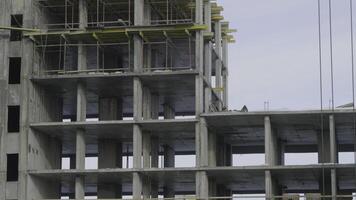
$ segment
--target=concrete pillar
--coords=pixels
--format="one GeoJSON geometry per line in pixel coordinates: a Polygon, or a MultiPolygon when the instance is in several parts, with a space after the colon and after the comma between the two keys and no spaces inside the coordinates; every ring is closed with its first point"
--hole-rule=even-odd
{"type": "MultiPolygon", "coordinates": [[[[76,170],[85,170],[85,130],[79,129],[78,128],[76,136],[76,170]]],[[[78,83],[77,88],[77,121],[86,121],[86,89],[84,83],[78,83]]],[[[79,29],[86,29],[88,18],[87,20],[88,13],[87,4],[86,0],[79,0],[79,29]]],[[[87,56],[86,52],[85,47],[81,45],[83,43],[79,41],[78,50],[78,70],[85,70],[87,67],[87,56]]],[[[75,180],[75,198],[79,199],[83,199],[85,195],[84,192],[84,177],[78,176],[75,180]]]]}
{"type": "MultiPolygon", "coordinates": [[[[140,129],[139,125],[135,124],[133,127],[133,153],[133,168],[138,169],[142,168],[142,136],[141,127],[140,129]]],[[[135,172],[133,175],[133,198],[135,199],[139,199],[141,198],[142,190],[142,181],[141,177],[139,173],[135,172]]]]}
{"type": "MultiPolygon", "coordinates": [[[[81,129],[78,129],[76,135],[76,169],[79,170],[84,170],[85,168],[85,146],[86,148],[85,139],[85,130],[81,129]]],[[[78,83],[77,90],[77,121],[85,121],[86,119],[86,89],[83,83],[78,83]]],[[[84,177],[82,176],[77,176],[75,182],[75,197],[78,199],[84,198],[84,177]]]]}
{"type": "MultiPolygon", "coordinates": [[[[270,116],[266,116],[264,119],[265,137],[265,161],[266,165],[270,166],[274,166],[278,165],[278,146],[276,133],[274,133],[272,128],[270,116]]],[[[266,198],[269,199],[274,199],[274,195],[275,196],[281,195],[281,190],[279,189],[277,180],[275,180],[271,173],[272,172],[268,170],[266,171],[265,172],[265,186],[266,198]]]]}
{"type": "Polygon", "coordinates": [[[330,115],[329,118],[329,125],[330,131],[329,129],[330,135],[330,162],[333,163],[338,163],[337,152],[336,132],[335,129],[335,122],[334,115],[330,115]]]}
{"type": "Polygon", "coordinates": [[[79,0],[79,7],[78,5],[79,9],[79,28],[81,29],[85,29],[87,27],[88,23],[88,14],[87,1],[85,0],[79,0]]]}
{"type": "MultiPolygon", "coordinates": [[[[224,88],[223,89],[222,78],[222,49],[221,30],[221,23],[220,21],[216,21],[214,22],[215,30],[215,51],[217,55],[218,59],[216,59],[215,64],[216,68],[215,69],[215,88],[217,88],[217,94],[219,98],[219,100],[223,101],[223,95],[222,97],[223,92],[222,92],[224,88]]],[[[219,111],[221,111],[223,106],[221,101],[218,106],[219,111]]]]}
{"type": "Polygon", "coordinates": [[[226,37],[224,37],[222,41],[222,59],[224,66],[223,75],[222,79],[223,79],[222,83],[223,87],[223,101],[224,107],[227,111],[228,109],[228,73],[228,41],[226,37]]]}
{"type": "MultiPolygon", "coordinates": [[[[141,128],[139,125],[135,124],[133,127],[133,168],[138,169],[142,168],[142,148],[143,148],[142,144],[143,136],[141,128]]],[[[140,78],[136,77],[134,79],[134,93],[133,97],[134,109],[134,120],[138,121],[142,120],[143,114],[143,87],[140,78]]],[[[143,66],[143,41],[139,35],[135,34],[133,37],[134,49],[134,72],[142,72],[143,66]]],[[[134,0],[134,25],[139,26],[144,25],[144,10],[145,0],[134,0]]],[[[140,174],[136,172],[133,175],[133,199],[141,199],[142,197],[143,180],[140,174]]]]}
{"type": "MultiPolygon", "coordinates": [[[[205,119],[200,117],[200,114],[204,112],[204,82],[202,77],[204,77],[204,42],[203,31],[197,31],[196,34],[195,55],[196,53],[195,60],[196,68],[200,74],[196,76],[196,90],[195,94],[196,106],[196,117],[199,121],[196,125],[195,132],[196,163],[197,167],[201,167],[208,166],[208,132],[206,123],[205,119]]],[[[197,198],[202,199],[207,199],[209,195],[209,184],[208,177],[206,171],[200,171],[196,173],[196,194],[197,198]]],[[[204,24],[204,0],[195,0],[196,5],[195,10],[196,24],[204,24]]]]}
{"type": "Polygon", "coordinates": [[[268,200],[273,199],[278,199],[273,197],[281,195],[281,191],[276,180],[273,177],[270,170],[266,170],[265,173],[265,185],[266,199],[268,200]]]}
{"type": "MultiPolygon", "coordinates": [[[[208,40],[204,42],[204,75],[206,80],[211,87],[212,67],[212,44],[211,40],[208,40]]],[[[209,33],[212,31],[211,22],[211,3],[210,1],[206,1],[205,3],[204,1],[204,24],[208,26],[206,32],[209,33]]],[[[204,105],[205,105],[204,111],[206,112],[210,112],[210,105],[213,103],[211,102],[212,96],[212,91],[210,87],[205,87],[205,92],[204,90],[205,96],[205,101],[204,105]]]]}
{"type": "MultiPolygon", "coordinates": [[[[335,122],[335,120],[334,115],[330,115],[329,118],[329,124],[330,142],[330,162],[335,164],[338,163],[338,157],[336,137],[335,122]]],[[[331,190],[332,200],[336,200],[337,198],[337,174],[336,169],[331,169],[331,184],[331,190]]]]}
{"type": "MultiPolygon", "coordinates": [[[[77,130],[76,139],[76,169],[79,170],[84,170],[85,168],[85,135],[84,137],[85,131],[83,130],[79,129],[77,130]]],[[[76,199],[83,199],[84,197],[84,177],[82,176],[77,176],[75,179],[75,195],[76,199]]]]}
{"type": "MultiPolygon", "coordinates": [[[[318,134],[318,162],[321,163],[330,163],[332,158],[331,154],[332,148],[331,150],[331,145],[335,147],[335,132],[334,120],[333,116],[329,116],[329,129],[325,129],[318,134]],[[332,136],[334,139],[331,139],[332,136]]],[[[332,180],[332,179],[337,177],[332,177],[334,172],[333,172],[329,170],[324,170],[321,175],[319,182],[320,193],[323,195],[335,195],[336,193],[336,182],[332,183],[336,179],[332,180]],[[332,190],[334,190],[334,194],[332,190]]],[[[333,155],[333,159],[336,160],[336,155],[333,155]]]]}
{"type": "Polygon", "coordinates": [[[331,169],[331,190],[332,200],[337,200],[337,175],[336,169],[331,169]]]}
{"type": "Polygon", "coordinates": [[[266,164],[270,166],[274,166],[278,164],[277,149],[277,142],[275,134],[273,132],[270,117],[268,116],[266,116],[264,120],[265,132],[265,160],[266,164]]]}

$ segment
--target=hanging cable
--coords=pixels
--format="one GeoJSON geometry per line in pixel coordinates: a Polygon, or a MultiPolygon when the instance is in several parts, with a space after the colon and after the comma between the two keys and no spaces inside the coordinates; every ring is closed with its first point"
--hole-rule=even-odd
{"type": "Polygon", "coordinates": [[[320,109],[322,112],[323,108],[323,83],[322,66],[322,47],[321,30],[321,13],[320,0],[318,0],[318,36],[319,42],[318,47],[319,45],[319,74],[320,96],[320,109]]]}
{"type": "Polygon", "coordinates": [[[331,82],[331,90],[332,100],[331,105],[333,111],[335,107],[334,104],[334,79],[333,58],[333,44],[332,23],[332,5],[331,0],[329,0],[329,24],[330,48],[330,64],[331,82]]]}
{"type": "MultiPolygon", "coordinates": [[[[319,45],[318,43],[319,49],[319,64],[320,92],[320,118],[321,138],[321,146],[322,162],[324,162],[323,156],[324,152],[324,128],[323,105],[323,85],[322,66],[322,46],[321,27],[321,5],[320,0],[318,0],[318,37],[319,45]]],[[[322,170],[322,193],[325,194],[325,171],[323,167],[322,170]]]]}
{"type": "MultiPolygon", "coordinates": [[[[354,145],[354,161],[355,167],[356,165],[356,123],[355,104],[355,78],[354,71],[355,73],[354,66],[354,38],[353,15],[353,4],[352,0],[350,0],[350,5],[349,3],[350,9],[350,30],[351,48],[351,63],[352,71],[352,90],[353,116],[353,127],[354,145]]],[[[355,168],[355,175],[356,173],[356,167],[355,168]]]]}

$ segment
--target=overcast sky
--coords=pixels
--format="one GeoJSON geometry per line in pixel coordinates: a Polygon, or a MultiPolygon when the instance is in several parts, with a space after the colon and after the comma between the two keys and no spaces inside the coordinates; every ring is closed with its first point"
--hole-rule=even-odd
{"type": "MultiPolygon", "coordinates": [[[[270,110],[320,109],[319,74],[317,0],[218,0],[219,4],[223,6],[225,19],[229,21],[232,28],[239,30],[235,35],[237,42],[230,45],[229,65],[230,71],[230,86],[229,91],[230,109],[239,109],[246,104],[250,110],[263,110],[265,101],[270,101],[270,110]]],[[[333,27],[334,65],[334,94],[336,106],[352,102],[351,62],[350,39],[350,23],[349,0],[332,0],[333,17],[332,22],[333,27]]],[[[329,39],[328,0],[322,0],[322,33],[323,55],[323,79],[324,107],[328,109],[331,96],[331,84],[329,39]]]]}

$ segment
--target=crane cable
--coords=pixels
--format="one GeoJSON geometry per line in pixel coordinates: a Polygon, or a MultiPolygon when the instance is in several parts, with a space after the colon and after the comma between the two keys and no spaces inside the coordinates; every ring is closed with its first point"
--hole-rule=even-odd
{"type": "Polygon", "coordinates": [[[331,89],[332,101],[331,103],[332,109],[333,112],[335,108],[334,99],[334,71],[333,50],[333,36],[332,31],[333,33],[332,20],[332,5],[331,0],[329,0],[329,29],[330,51],[330,65],[331,83],[331,89]]]}
{"type": "Polygon", "coordinates": [[[350,5],[349,3],[350,9],[350,31],[351,49],[351,55],[352,81],[352,98],[353,116],[353,127],[354,145],[354,156],[355,172],[355,176],[356,174],[356,122],[355,103],[355,80],[354,59],[354,38],[353,15],[353,4],[352,0],[350,0],[350,5]]]}
{"type": "MultiPolygon", "coordinates": [[[[320,89],[319,87],[320,91],[320,118],[321,138],[321,145],[322,153],[324,150],[324,127],[323,104],[323,84],[322,65],[322,46],[321,27],[321,5],[320,0],[318,0],[318,35],[319,57],[319,67],[320,89]]],[[[325,171],[323,167],[322,170],[322,193],[325,194],[325,171]]]]}

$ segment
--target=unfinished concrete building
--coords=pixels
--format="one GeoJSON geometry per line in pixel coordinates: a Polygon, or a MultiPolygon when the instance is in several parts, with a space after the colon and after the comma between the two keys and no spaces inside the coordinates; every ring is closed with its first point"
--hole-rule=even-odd
{"type": "Polygon", "coordinates": [[[352,199],[352,194],[356,192],[356,167],[354,163],[344,164],[339,162],[338,155],[355,152],[355,112],[351,110],[332,111],[278,112],[228,112],[228,43],[234,42],[228,22],[223,21],[222,8],[213,0],[0,0],[0,200],[83,199],[87,198],[110,199],[132,198],[137,199],[173,198],[194,199],[228,199],[241,197],[259,199],[299,199],[301,194],[310,199],[352,199]],[[300,165],[289,165],[284,158],[292,153],[313,153],[318,156],[316,164],[300,165]],[[262,155],[263,163],[251,165],[238,165],[241,161],[235,155],[262,155]]]}

